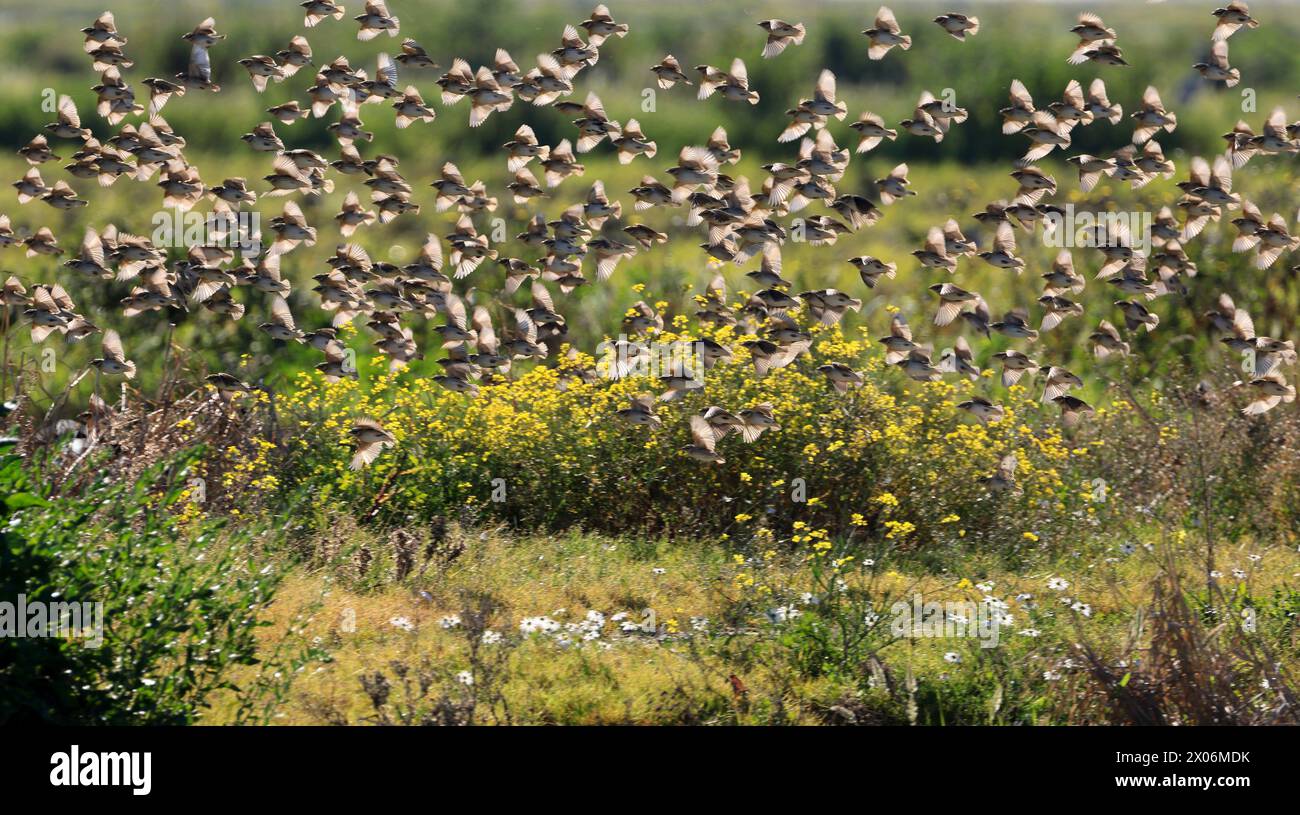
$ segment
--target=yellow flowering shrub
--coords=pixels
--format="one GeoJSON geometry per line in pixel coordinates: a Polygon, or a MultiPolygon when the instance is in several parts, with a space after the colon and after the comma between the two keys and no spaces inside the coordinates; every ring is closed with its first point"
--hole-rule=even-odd
{"type": "MultiPolygon", "coordinates": [[[[552,529],[575,526],[615,533],[632,530],[667,535],[728,534],[772,527],[798,545],[815,541],[808,530],[823,529],[828,536],[869,535],[903,548],[958,541],[1028,545],[1018,532],[1030,528],[1048,545],[1080,532],[1080,519],[1096,524],[1091,495],[1073,487],[1092,477],[1089,429],[1062,432],[1055,409],[1039,409],[1020,388],[1012,389],[1003,421],[984,427],[954,406],[980,391],[972,382],[913,383],[886,366],[877,343],[848,337],[837,326],[820,331],[809,355],[757,379],[737,328],[705,328],[705,335],[727,341],[735,356],[706,372],[706,389],[656,406],[661,427],[632,426],[615,414],[637,393],[662,393],[661,384],[646,377],[584,380],[575,371],[595,368],[595,360],[583,354],[551,366],[519,367],[471,396],[451,392],[408,371],[329,383],[315,373],[303,372],[278,406],[294,427],[280,468],[271,473],[257,460],[235,469],[266,488],[302,493],[321,512],[350,511],[368,519],[417,520],[452,514],[501,520],[518,527],[552,529]],[[681,452],[691,441],[688,416],[714,404],[735,412],[762,402],[772,403],[779,429],[766,432],[751,445],[732,433],[716,446],[725,463],[703,464],[681,452]],[[364,416],[379,419],[397,442],[364,471],[349,470],[351,423],[364,416]],[[815,369],[828,360],[851,361],[865,384],[841,395],[815,369]],[[1016,490],[994,496],[981,481],[1009,451],[1018,458],[1016,490]]],[[[661,341],[699,338],[667,331],[661,341]]]]}

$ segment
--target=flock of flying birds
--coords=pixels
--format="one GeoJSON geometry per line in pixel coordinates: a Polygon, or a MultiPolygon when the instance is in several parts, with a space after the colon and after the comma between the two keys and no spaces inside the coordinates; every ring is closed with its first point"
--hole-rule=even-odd
{"type": "MultiPolygon", "coordinates": [[[[421,356],[411,323],[442,316],[439,385],[468,395],[509,372],[513,362],[558,354],[567,326],[548,285],[566,294],[593,281],[583,271],[590,257],[595,281],[607,281],[623,259],[667,242],[668,236],[641,222],[622,226],[623,238],[605,226],[624,221],[623,204],[595,179],[584,201],[550,222],[538,213],[514,242],[536,259],[508,255],[475,228],[474,217],[498,206],[482,180],[470,183],[448,162],[434,181],[436,211],[459,213],[453,232],[428,237],[414,262],[401,266],[372,259],[356,242],[339,245],[312,288],[332,324],[309,332],[300,329],[288,303],[292,283],[281,274],[282,257],[317,240],[317,231],[292,199],[268,225],[275,239],[235,265],[227,237],[252,238],[239,210],[261,197],[318,196],[333,189],[332,171],[369,187],[369,203],[351,190],[334,220],[341,237],[421,211],[392,154],[364,158],[357,144],[371,142],[360,115],[370,104],[388,104],[400,129],[438,116],[414,84],[399,84],[398,69],[433,78],[439,67],[414,40],[405,39],[397,56],[379,53],[374,78],[341,56],[318,66],[306,36],[295,35],[282,51],[239,59],[259,93],[313,67],[308,103],[291,100],[267,108],[271,118],[241,138],[271,161],[263,192],[237,177],[209,186],[182,153],[186,144],[161,115],[171,97],[215,91],[210,53],[226,39],[209,17],[183,38],[192,45],[189,66],[172,80],[146,77],[147,105],[124,80],[128,43],[108,11],[83,30],[86,54],[99,74],[96,113],[117,131],[101,143],[83,126],[73,99],[59,98],[57,120],[19,151],[32,166],[15,184],[20,205],[39,200],[61,210],[87,204],[64,179],[47,185],[40,166],[57,159],[50,138],[74,144],[67,174],[109,186],[124,178],[161,187],[165,206],[186,210],[211,199],[210,245],[189,246],[186,259],[169,263],[164,248],[113,227],[89,230],[64,267],[89,278],[133,283],[120,308],[125,316],[194,303],[236,321],[246,309],[231,293],[242,286],[258,294],[270,317],[258,327],[277,341],[304,343],[324,354],[318,369],[330,380],[356,375],[336,331],[360,315],[394,370],[421,356]],[[341,147],[337,160],[286,146],[275,130],[305,117],[325,118],[337,104],[339,117],[328,126],[341,147]],[[505,286],[491,301],[455,288],[488,260],[505,268],[505,286]],[[510,301],[526,282],[531,303],[521,308],[510,301]],[[499,333],[492,313],[499,308],[505,323],[499,333]]],[[[816,204],[824,212],[799,218],[806,241],[819,246],[877,222],[887,206],[913,195],[905,163],[875,182],[876,200],[836,190],[852,155],[834,140],[829,121],[848,117],[831,72],[823,69],[810,96],[792,108],[778,142],[801,141],[793,161],[767,164],[761,186],[723,172],[741,158],[719,126],[705,145],[682,147],[664,182],[648,173],[631,192],[634,211],[687,206],[687,225],[704,227],[706,255],[720,263],[759,264],[747,274],[758,290],[739,310],[728,304],[726,279],[719,273],[699,300],[699,322],[741,326],[759,338],[744,343],[759,377],[796,361],[813,343],[807,323],[834,324],[863,301],[834,288],[797,293],[782,275],[781,248],[789,234],[778,221],[816,204]]],[[[513,200],[523,205],[585,171],[578,158],[609,140],[621,163],[654,159],[658,149],[636,120],[614,121],[594,93],[573,102],[577,77],[598,64],[601,48],[630,32],[602,4],[524,72],[504,49],[476,72],[460,57],[434,81],[448,111],[467,98],[471,128],[518,103],[553,108],[572,119],[577,132],[554,146],[542,145],[526,123],[504,147],[513,200]]],[[[1126,297],[1115,303],[1127,331],[1153,331],[1160,319],[1146,304],[1184,287],[1197,270],[1183,248],[1210,223],[1237,209],[1235,252],[1255,252],[1260,270],[1300,245],[1278,213],[1268,218],[1232,189],[1232,172],[1254,156],[1300,152],[1300,124],[1289,125],[1278,108],[1257,134],[1243,121],[1226,135],[1227,151],[1212,161],[1194,157],[1181,199],[1154,218],[1152,254],[1136,251],[1124,229],[1097,227],[1094,244],[1105,260],[1096,276],[1126,297]]],[[[1086,91],[1072,80],[1060,100],[1038,107],[1023,84],[1013,80],[1002,132],[1027,137],[1030,148],[1016,166],[1017,195],[972,216],[996,235],[983,252],[953,218],[933,227],[915,257],[922,266],[954,273],[962,256],[1021,274],[1015,234],[1064,211],[1043,200],[1057,190],[1055,180],[1033,164],[1055,150],[1068,151],[1073,128],[1123,120],[1099,78],[1086,91]]],[[[974,335],[1001,334],[1028,344],[1085,309],[1069,297],[1086,286],[1066,248],[1045,274],[1038,328],[1022,306],[996,319],[982,296],[948,281],[930,286],[938,301],[936,328],[959,322],[974,335]]],[[[1134,110],[1132,142],[1107,157],[1074,155],[1081,191],[1091,190],[1103,174],[1136,187],[1176,173],[1154,136],[1176,129],[1177,119],[1151,87],[1134,110]]],[[[1255,335],[1250,316],[1225,295],[1207,318],[1229,347],[1251,358],[1252,416],[1296,398],[1281,369],[1296,362],[1293,342],[1255,335]]],[[[3,303],[23,309],[36,344],[57,333],[74,342],[101,333],[57,283],[27,288],[13,276],[3,285],[3,303]]],[[[918,341],[901,313],[893,314],[885,361],[916,381],[935,381],[948,373],[980,379],[971,347],[961,335],[934,360],[932,345],[918,341]]],[[[896,130],[868,110],[851,123],[860,155],[903,132],[938,141],[967,118],[966,111],[927,92],[896,130]]],[[[748,443],[779,424],[769,403],[735,411],[713,405],[691,416],[689,455],[704,462],[722,462],[717,444],[733,431],[748,443]]],[[[696,84],[699,98],[757,104],[742,58],[725,70],[701,64],[690,74],[669,54],[649,69],[662,89],[696,84]]],[[[1041,378],[1042,400],[1058,405],[1069,428],[1093,409],[1070,392],[1084,382],[1062,366],[1040,363],[1022,349],[994,353],[1006,388],[1030,371],[1041,378]]],[[[664,325],[664,316],[643,301],[628,309],[615,367],[566,373],[566,377],[624,376],[664,325]]],[[[1242,27],[1258,27],[1244,2],[1216,10],[1211,62],[1194,66],[1207,80],[1234,85],[1241,75],[1227,64],[1227,39],[1242,27]]],[[[1126,65],[1114,31],[1095,14],[1080,14],[1070,64],[1126,65]]],[[[635,425],[659,426],[655,405],[704,387],[689,371],[662,376],[665,394],[638,396],[617,415],[635,425]]],[[[912,46],[890,9],[882,7],[864,34],[872,61],[912,46]]],[[[354,469],[368,465],[395,440],[377,420],[365,419],[353,426],[354,469]]],[[[22,237],[0,215],[0,247],[21,244],[29,256],[65,254],[49,227],[22,237]]],[[[379,0],[367,0],[356,38],[397,37],[401,22],[379,0]]],[[[136,375],[117,331],[104,330],[96,375],[136,375]]],[[[804,42],[805,26],[772,19],[758,24],[766,32],[763,59],[804,42]]],[[[1129,354],[1125,333],[1103,318],[1089,337],[1097,358],[1129,354]]],[[[897,272],[897,264],[866,256],[850,258],[867,290],[897,272]]],[[[979,34],[978,18],[950,12],[933,21],[959,42],[979,34]]],[[[817,369],[842,393],[864,382],[848,364],[831,362],[817,369]]],[[[343,18],[345,10],[329,0],[305,1],[305,27],[343,18]]],[[[982,423],[999,421],[1004,409],[989,398],[975,397],[957,406],[982,423]]],[[[219,372],[207,380],[225,399],[254,386],[219,372]]],[[[732,357],[732,349],[707,339],[700,344],[705,368],[732,357]]],[[[986,484],[1010,487],[1015,458],[1010,455],[986,484]]]]}

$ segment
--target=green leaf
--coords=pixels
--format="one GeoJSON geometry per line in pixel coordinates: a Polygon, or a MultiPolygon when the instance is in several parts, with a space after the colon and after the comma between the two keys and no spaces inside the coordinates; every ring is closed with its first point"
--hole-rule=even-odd
{"type": "Polygon", "coordinates": [[[5,503],[9,510],[13,511],[29,507],[44,507],[49,506],[49,502],[39,496],[25,492],[16,492],[5,496],[5,503]]]}

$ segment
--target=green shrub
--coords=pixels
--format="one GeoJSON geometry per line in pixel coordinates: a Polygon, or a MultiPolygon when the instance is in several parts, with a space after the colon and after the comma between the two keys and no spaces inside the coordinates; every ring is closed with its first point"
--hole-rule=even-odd
{"type": "Polygon", "coordinates": [[[0,536],[0,601],[58,601],[102,603],[102,644],[96,648],[73,638],[0,637],[0,723],[107,724],[181,724],[194,722],[213,692],[228,687],[231,667],[255,664],[256,630],[280,578],[279,570],[250,562],[244,554],[250,533],[222,531],[217,523],[183,523],[178,521],[186,460],[149,471],[135,483],[99,482],[76,496],[47,497],[17,455],[0,458],[0,492],[5,523],[0,536]]]}

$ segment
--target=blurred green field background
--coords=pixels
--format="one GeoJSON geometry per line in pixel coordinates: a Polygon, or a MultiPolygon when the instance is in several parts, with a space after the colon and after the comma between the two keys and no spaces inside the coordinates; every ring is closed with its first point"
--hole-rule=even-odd
{"type": "MultiPolygon", "coordinates": [[[[983,21],[979,36],[960,44],[929,21],[947,5],[901,2],[892,5],[915,46],[878,62],[867,61],[863,36],[877,5],[838,2],[780,3],[669,2],[612,4],[633,34],[604,46],[598,66],[580,75],[574,100],[594,90],[615,120],[639,119],[661,153],[621,168],[607,143],[581,158],[588,173],[568,180],[542,206],[549,215],[582,198],[596,177],[630,206],[628,190],[647,172],[662,178],[682,145],[703,143],[716,125],[723,124],[745,159],[727,172],[761,182],[764,162],[794,160],[797,144],[776,144],[786,109],[808,96],[822,66],[835,72],[851,118],[830,128],[841,145],[852,149],[857,138],[847,126],[865,108],[881,114],[891,126],[909,114],[920,91],[952,89],[971,117],[940,144],[905,135],[852,162],[838,190],[872,195],[872,180],[907,160],[917,197],[888,208],[882,222],[828,247],[786,244],[786,271],[799,288],[839,287],[868,301],[851,325],[866,321],[874,337],[885,333],[887,304],[899,306],[922,335],[942,348],[953,337],[926,327],[935,305],[926,287],[940,278],[908,257],[929,228],[952,214],[981,245],[991,237],[970,216],[991,200],[1012,198],[1017,184],[1007,175],[1027,140],[1000,134],[998,113],[1012,78],[1024,80],[1040,106],[1059,97],[1069,79],[1105,78],[1111,99],[1130,111],[1146,85],[1154,83],[1181,123],[1175,132],[1157,137],[1180,173],[1137,192],[1104,182],[1086,198],[1090,207],[1153,210],[1175,201],[1190,155],[1220,152],[1220,135],[1241,117],[1257,128],[1274,105],[1293,103],[1300,21],[1277,6],[1254,4],[1265,26],[1233,37],[1231,60],[1244,74],[1241,87],[1225,91],[1201,80],[1189,66],[1207,55],[1213,21],[1206,4],[1091,4],[1119,34],[1130,68],[1066,65],[1076,39],[1068,31],[1080,4],[998,3],[955,4],[983,21]],[[686,66],[744,58],[763,101],[756,107],[695,99],[693,88],[654,89],[654,112],[642,110],[643,92],[653,86],[648,68],[670,51],[686,66]],[[808,40],[774,60],[759,59],[763,35],[756,22],[775,15],[808,24],[808,40]],[[899,277],[868,293],[846,258],[866,253],[899,263],[899,277]],[[1255,96],[1255,112],[1242,113],[1244,88],[1255,96]]],[[[189,144],[184,154],[210,184],[242,175],[260,192],[271,160],[239,142],[273,104],[305,96],[309,71],[256,95],[237,58],[276,51],[304,27],[295,2],[156,3],[128,0],[110,4],[135,65],[124,75],[142,97],[145,76],[170,77],[186,65],[189,46],[179,37],[210,13],[228,38],[211,51],[220,94],[191,93],[170,102],[163,114],[189,144]]],[[[558,111],[520,104],[471,131],[466,102],[449,108],[437,101],[436,71],[403,71],[398,84],[414,83],[438,114],[437,122],[397,131],[388,105],[367,105],[361,115],[376,137],[362,154],[396,153],[424,212],[360,231],[356,238],[377,259],[409,262],[427,232],[447,234],[455,214],[435,214],[429,183],[445,160],[456,161],[469,180],[485,180],[514,236],[536,210],[511,203],[502,145],[526,121],[545,144],[573,135],[574,128],[558,111]]],[[[250,311],[239,324],[202,311],[148,314],[128,324],[113,309],[129,287],[80,281],[47,257],[27,261],[15,248],[0,256],[0,268],[31,283],[58,279],[101,326],[118,326],[141,367],[143,392],[157,379],[168,319],[198,368],[230,370],[267,383],[318,360],[308,351],[278,348],[255,328],[267,311],[258,294],[239,290],[250,311]]],[[[74,95],[87,125],[101,138],[112,132],[93,112],[93,73],[79,33],[106,5],[68,0],[36,9],[5,0],[0,3],[0,131],[10,148],[0,160],[0,176],[16,180],[27,165],[11,153],[54,117],[40,107],[45,89],[74,95]]],[[[1230,226],[1222,223],[1188,249],[1201,270],[1187,302],[1175,295],[1155,302],[1163,330],[1134,342],[1140,361],[1123,374],[1144,379],[1193,354],[1208,364],[1236,364],[1220,352],[1198,317],[1224,289],[1254,313],[1260,333],[1290,336],[1300,299],[1287,258],[1262,274],[1228,251],[1230,226]]],[[[563,25],[587,17],[586,2],[393,2],[390,9],[445,70],[456,55],[482,65],[501,46],[526,70],[539,53],[557,46],[563,25]]],[[[673,241],[623,263],[611,282],[583,287],[562,304],[575,343],[587,348],[617,330],[622,313],[636,298],[629,284],[647,283],[646,299],[666,299],[672,313],[694,311],[685,284],[702,285],[712,274],[699,247],[703,233],[682,226],[683,210],[631,213],[606,227],[609,234],[640,220],[672,233],[673,241]]],[[[0,198],[16,229],[51,226],[65,248],[75,251],[86,223],[148,234],[162,198],[157,187],[122,179],[108,189],[71,179],[92,206],[68,213],[0,198]]],[[[955,282],[983,294],[996,314],[1016,305],[1033,307],[1054,250],[1018,231],[1029,269],[1020,277],[963,259],[955,282]]],[[[336,175],[336,192],[304,207],[322,235],[315,249],[299,249],[286,258],[300,324],[310,329],[327,321],[304,284],[339,241],[329,221],[348,189],[367,192],[355,179],[336,175]]],[[[1093,283],[1081,297],[1089,311],[1047,335],[1039,357],[1088,369],[1083,339],[1103,315],[1118,323],[1111,288],[1093,283]]],[[[396,53],[400,39],[355,40],[354,1],[345,20],[306,29],[318,66],[341,54],[372,74],[377,52],[396,53]]],[[[1263,156],[1239,173],[1237,187],[1268,212],[1293,214],[1294,159],[1263,156]]],[[[326,118],[276,126],[287,145],[338,156],[325,126],[337,117],[337,106],[326,118]]],[[[1072,152],[1110,153],[1130,140],[1129,121],[1077,129],[1072,152]]],[[[1058,204],[1080,200],[1073,170],[1054,158],[1040,164],[1059,179],[1058,204]]],[[[60,372],[44,382],[53,393],[96,349],[75,348],[59,357],[60,372]]],[[[485,302],[498,287],[500,271],[486,264],[468,280],[485,302]]],[[[1099,264],[1099,253],[1076,249],[1076,264],[1089,279],[1099,264]]],[[[751,266],[726,268],[733,289],[742,289],[751,266]]],[[[281,199],[258,201],[264,220],[280,212],[281,199]]],[[[48,182],[67,177],[58,163],[42,167],[48,182]]],[[[996,340],[976,348],[982,361],[1003,346],[996,340]]],[[[434,372],[432,359],[416,364],[416,372],[434,372]]],[[[507,244],[502,254],[536,255],[507,244]]],[[[65,159],[72,145],[55,142],[65,159]]],[[[1090,379],[1095,394],[1106,382],[1090,379]]]]}

